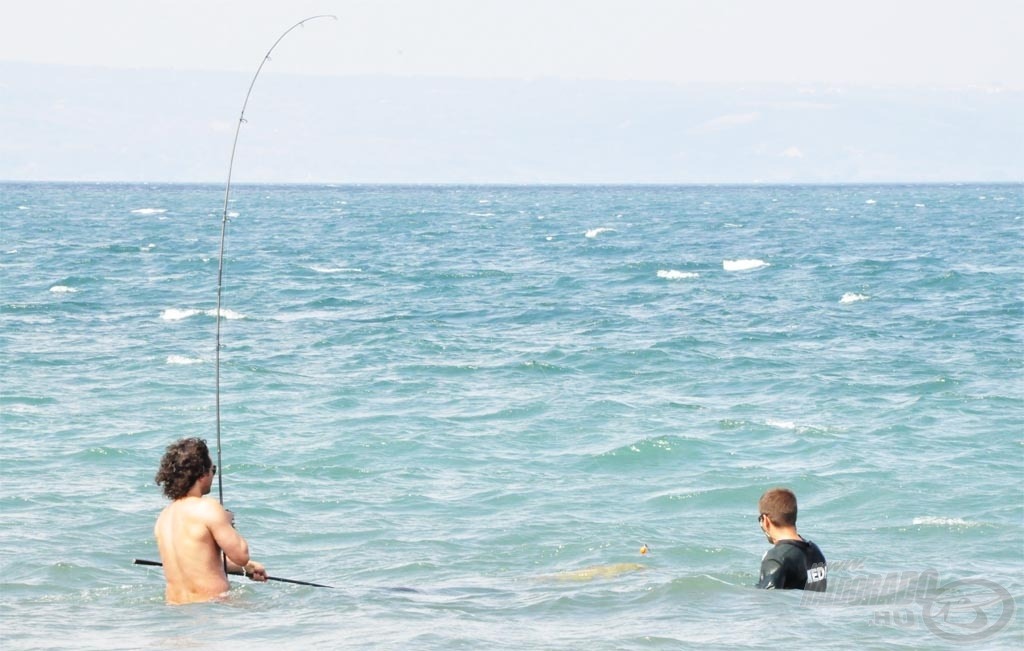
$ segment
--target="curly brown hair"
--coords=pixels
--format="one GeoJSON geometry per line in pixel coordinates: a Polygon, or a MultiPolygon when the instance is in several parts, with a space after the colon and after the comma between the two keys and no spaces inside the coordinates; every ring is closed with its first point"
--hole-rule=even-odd
{"type": "Polygon", "coordinates": [[[168,446],[161,460],[160,468],[155,476],[155,482],[162,487],[164,495],[170,499],[175,500],[185,496],[198,479],[208,473],[213,466],[205,440],[195,437],[182,439],[168,446]]]}

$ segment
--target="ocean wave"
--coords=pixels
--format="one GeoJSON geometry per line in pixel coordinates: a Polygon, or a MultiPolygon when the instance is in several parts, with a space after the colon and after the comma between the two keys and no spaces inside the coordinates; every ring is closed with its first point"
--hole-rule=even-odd
{"type": "Polygon", "coordinates": [[[167,358],[166,363],[170,365],[189,365],[202,363],[204,361],[198,358],[191,358],[179,355],[169,355],[167,358]]]}
{"type": "Polygon", "coordinates": [[[699,274],[692,272],[684,272],[676,270],[657,270],[657,277],[670,280],[675,280],[699,278],[699,274]]]}
{"type": "MultiPolygon", "coordinates": [[[[216,316],[216,309],[207,310],[168,308],[161,312],[160,319],[168,321],[177,321],[187,319],[200,314],[206,315],[211,317],[216,316]]],[[[220,312],[221,317],[225,319],[242,319],[246,318],[244,315],[229,309],[222,308],[220,312]]]]}
{"type": "Polygon", "coordinates": [[[342,267],[331,267],[314,265],[309,267],[310,270],[319,273],[327,274],[342,273],[362,273],[362,268],[342,267]]]}
{"type": "Polygon", "coordinates": [[[606,227],[600,227],[598,228],[590,229],[585,232],[585,237],[590,238],[594,238],[602,233],[609,232],[615,232],[615,229],[606,227]]]}
{"type": "Polygon", "coordinates": [[[55,293],[74,293],[78,291],[77,289],[63,285],[55,285],[49,289],[50,292],[55,293]]]}
{"type": "Polygon", "coordinates": [[[737,259],[735,260],[723,260],[723,269],[726,271],[745,271],[758,269],[769,266],[771,264],[759,259],[737,259]]]}
{"type": "Polygon", "coordinates": [[[202,313],[202,311],[197,309],[184,309],[170,308],[164,310],[161,314],[161,319],[169,321],[176,321],[183,320],[202,313]]]}
{"type": "Polygon", "coordinates": [[[862,294],[849,292],[843,294],[839,302],[845,304],[868,300],[868,296],[862,294]]]}
{"type": "Polygon", "coordinates": [[[138,209],[131,210],[132,214],[146,215],[159,214],[167,213],[167,209],[157,208],[140,208],[138,209]]]}
{"type": "Polygon", "coordinates": [[[978,526],[982,523],[957,518],[928,516],[914,517],[911,523],[915,526],[959,527],[973,527],[978,526]]]}

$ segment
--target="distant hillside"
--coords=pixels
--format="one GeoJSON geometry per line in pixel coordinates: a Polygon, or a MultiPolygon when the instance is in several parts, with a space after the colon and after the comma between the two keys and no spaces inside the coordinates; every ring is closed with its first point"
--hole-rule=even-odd
{"type": "MultiPolygon", "coordinates": [[[[269,68],[257,82],[240,142],[234,177],[239,182],[530,183],[659,183],[1024,181],[1024,91],[986,88],[955,89],[760,85],[679,85],[662,83],[538,80],[489,81],[448,78],[317,77],[276,74],[269,68]]],[[[0,63],[0,180],[223,182],[235,126],[249,80],[247,74],[136,71],[0,63]]]]}

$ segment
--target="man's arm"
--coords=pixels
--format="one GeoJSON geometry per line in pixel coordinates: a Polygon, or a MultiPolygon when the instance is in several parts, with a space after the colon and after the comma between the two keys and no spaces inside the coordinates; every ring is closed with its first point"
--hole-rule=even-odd
{"type": "Polygon", "coordinates": [[[263,582],[267,581],[267,574],[264,566],[260,563],[250,559],[246,565],[241,566],[229,560],[227,561],[228,573],[240,573],[254,581],[263,582]]]}
{"type": "Polygon", "coordinates": [[[262,582],[268,580],[264,566],[250,558],[247,541],[234,529],[234,514],[226,510],[218,503],[210,500],[210,518],[207,525],[218,547],[224,552],[227,562],[227,571],[232,572],[239,572],[253,580],[262,582]]]}
{"type": "Polygon", "coordinates": [[[784,589],[785,576],[782,570],[784,566],[775,559],[766,558],[762,561],[760,573],[760,579],[756,587],[764,589],[784,589]]]}
{"type": "Polygon", "coordinates": [[[216,544],[229,560],[240,568],[250,561],[247,541],[233,528],[233,514],[226,510],[215,500],[202,500],[205,504],[204,520],[216,544]]]}

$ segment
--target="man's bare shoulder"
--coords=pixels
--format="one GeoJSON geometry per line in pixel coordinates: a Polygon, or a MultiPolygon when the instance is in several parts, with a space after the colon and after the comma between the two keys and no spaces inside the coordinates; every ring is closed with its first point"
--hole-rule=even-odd
{"type": "Polygon", "coordinates": [[[188,501],[182,506],[195,516],[206,518],[222,518],[226,514],[226,510],[217,500],[209,498],[193,497],[189,497],[181,500],[183,502],[188,501]]]}
{"type": "Polygon", "coordinates": [[[188,496],[175,500],[164,508],[157,521],[169,517],[179,518],[184,517],[194,520],[200,520],[206,522],[223,520],[228,513],[219,502],[212,499],[188,496]]]}

